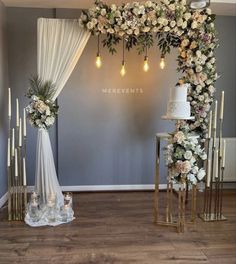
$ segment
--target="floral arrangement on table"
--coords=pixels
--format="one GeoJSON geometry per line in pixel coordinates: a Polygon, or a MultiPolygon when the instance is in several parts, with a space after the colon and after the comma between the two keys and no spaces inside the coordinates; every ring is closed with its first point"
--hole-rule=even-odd
{"type": "MultiPolygon", "coordinates": [[[[163,57],[170,52],[172,47],[177,48],[179,52],[177,60],[178,64],[177,71],[183,73],[182,77],[178,80],[178,84],[189,83],[190,87],[188,91],[188,99],[191,105],[191,114],[195,116],[195,120],[183,122],[179,129],[184,133],[186,125],[191,134],[193,132],[199,135],[198,143],[194,141],[197,149],[201,149],[201,142],[204,138],[207,132],[208,126],[208,113],[212,104],[215,90],[214,83],[218,77],[216,71],[214,51],[218,47],[214,22],[215,17],[209,8],[201,10],[190,10],[187,5],[185,0],[163,0],[159,3],[150,1],[129,3],[118,6],[114,4],[109,6],[101,1],[97,0],[91,8],[87,11],[83,11],[80,20],[80,24],[94,35],[105,34],[103,41],[103,46],[107,48],[113,55],[116,51],[115,46],[118,45],[123,37],[125,44],[125,48],[129,50],[134,47],[137,47],[139,54],[143,53],[154,44],[155,39],[163,57]]],[[[191,164],[191,169],[188,178],[191,182],[196,182],[195,178],[196,174],[199,181],[202,177],[203,171],[199,169],[198,174],[191,164]]],[[[188,160],[184,161],[182,156],[181,160],[174,158],[171,166],[177,167],[188,166],[188,160]]],[[[173,152],[170,152],[169,160],[173,155],[178,153],[181,145],[172,143],[173,152]]],[[[197,155],[196,160],[202,157],[194,152],[194,156],[197,155]]],[[[188,142],[188,133],[184,143],[188,142]]]]}
{"type": "Polygon", "coordinates": [[[43,82],[39,77],[35,77],[30,80],[30,87],[27,92],[26,96],[31,100],[29,104],[26,108],[27,116],[29,120],[29,123],[34,127],[46,129],[48,129],[54,124],[56,117],[58,113],[58,107],[52,99],[53,96],[55,91],[55,87],[53,83],[50,81],[43,82]]]}
{"type": "Polygon", "coordinates": [[[199,180],[200,181],[204,178],[206,174],[204,169],[199,167],[199,161],[203,161],[207,159],[207,155],[202,147],[199,144],[197,135],[194,135],[188,131],[178,131],[174,133],[172,138],[168,145],[164,148],[164,152],[166,164],[171,170],[171,175],[172,179],[177,180],[175,181],[181,182],[181,180],[187,181],[195,185],[199,180]]]}

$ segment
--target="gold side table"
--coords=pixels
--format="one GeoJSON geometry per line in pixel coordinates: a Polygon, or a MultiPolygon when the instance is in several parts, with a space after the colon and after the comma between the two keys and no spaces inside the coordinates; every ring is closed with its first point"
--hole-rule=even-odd
{"type": "MultiPolygon", "coordinates": [[[[176,227],[179,232],[184,232],[185,223],[187,223],[185,218],[186,218],[186,208],[185,208],[187,201],[188,186],[186,182],[183,182],[175,184],[177,187],[177,191],[174,187],[174,184],[171,178],[170,173],[170,169],[168,169],[167,177],[166,200],[165,214],[160,214],[160,196],[159,192],[160,192],[159,188],[160,178],[160,161],[161,145],[161,141],[168,141],[172,136],[167,133],[157,133],[156,136],[156,151],[155,174],[155,181],[154,204],[154,223],[160,225],[176,227]],[[176,204],[173,203],[175,194],[177,194],[176,204]]],[[[197,190],[195,185],[193,184],[191,194],[191,219],[188,223],[194,223],[196,218],[196,200],[197,190]]]]}

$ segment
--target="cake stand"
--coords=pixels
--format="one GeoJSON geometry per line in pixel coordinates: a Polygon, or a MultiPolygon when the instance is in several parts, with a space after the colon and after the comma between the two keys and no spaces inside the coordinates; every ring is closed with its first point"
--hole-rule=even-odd
{"type": "Polygon", "coordinates": [[[194,116],[182,117],[177,117],[176,115],[176,117],[164,115],[165,116],[160,117],[164,120],[178,120],[176,121],[181,120],[193,120],[196,118],[194,116]]]}

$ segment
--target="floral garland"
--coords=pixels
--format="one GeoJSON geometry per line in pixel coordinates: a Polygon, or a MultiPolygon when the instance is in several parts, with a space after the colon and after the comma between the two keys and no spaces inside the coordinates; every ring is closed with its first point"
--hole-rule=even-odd
{"type": "Polygon", "coordinates": [[[54,86],[51,81],[47,82],[43,82],[39,77],[36,77],[30,80],[30,87],[26,95],[31,100],[28,106],[26,107],[27,117],[31,126],[44,129],[48,129],[54,124],[56,117],[58,113],[58,106],[52,101],[52,97],[54,93],[54,86]]]}
{"type": "Polygon", "coordinates": [[[163,56],[170,51],[172,47],[178,48],[179,54],[177,59],[178,63],[177,71],[183,73],[183,76],[179,79],[178,84],[189,83],[190,87],[188,91],[188,100],[191,105],[191,114],[195,116],[195,120],[183,122],[179,127],[179,132],[173,136],[172,141],[168,147],[167,156],[168,166],[175,170],[175,178],[179,179],[183,174],[186,178],[186,165],[189,169],[187,175],[187,179],[191,182],[195,184],[197,180],[202,180],[203,171],[196,168],[196,162],[200,159],[206,158],[204,151],[201,148],[201,143],[196,143],[202,140],[207,132],[208,119],[207,115],[210,109],[212,103],[215,90],[214,83],[218,77],[216,71],[214,51],[218,44],[214,24],[215,15],[212,16],[210,8],[194,11],[189,9],[186,4],[186,0],[164,0],[160,3],[149,1],[143,3],[137,2],[129,3],[119,6],[113,5],[109,6],[100,1],[95,1],[95,4],[87,11],[83,11],[80,20],[80,24],[95,35],[106,34],[103,44],[112,54],[116,52],[115,46],[119,43],[122,37],[124,37],[126,49],[130,49],[136,46],[140,54],[154,44],[154,34],[157,41],[157,44],[163,56]],[[183,133],[185,140],[180,143],[175,143],[175,137],[179,135],[178,133],[183,133]],[[201,139],[196,141],[189,138],[191,133],[197,133],[201,139]],[[196,160],[189,165],[189,161],[188,156],[190,150],[196,160]],[[193,148],[188,149],[191,144],[194,144],[193,148]],[[185,168],[183,173],[182,168],[185,168]],[[185,149],[185,155],[183,155],[185,149]]]}
{"type": "Polygon", "coordinates": [[[174,133],[168,145],[164,149],[164,154],[166,162],[166,165],[170,168],[171,172],[171,177],[179,182],[183,180],[195,184],[200,181],[204,178],[206,174],[204,169],[199,167],[199,161],[202,160],[202,161],[206,160],[207,156],[204,150],[201,146],[198,141],[198,135],[195,135],[188,131],[187,127],[186,130],[182,131],[180,130],[174,133]]]}

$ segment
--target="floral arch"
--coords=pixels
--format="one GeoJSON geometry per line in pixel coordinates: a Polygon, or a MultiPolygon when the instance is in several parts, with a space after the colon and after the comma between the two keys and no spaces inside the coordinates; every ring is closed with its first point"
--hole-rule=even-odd
{"type": "Polygon", "coordinates": [[[189,170],[191,177],[187,177],[190,182],[195,183],[204,177],[204,173],[199,174],[197,166],[199,159],[205,159],[206,155],[201,147],[201,142],[204,138],[208,127],[208,113],[212,104],[215,90],[214,83],[217,78],[214,51],[217,46],[217,41],[214,23],[215,15],[212,14],[209,8],[201,10],[192,10],[187,7],[186,0],[164,0],[160,3],[149,1],[141,3],[139,2],[128,3],[120,6],[112,5],[108,5],[100,1],[95,1],[95,4],[87,11],[83,11],[80,20],[80,24],[94,35],[106,34],[103,44],[112,54],[116,52],[115,48],[123,38],[127,50],[136,47],[140,55],[153,45],[155,39],[163,57],[170,52],[171,48],[178,48],[179,53],[177,58],[178,66],[177,71],[182,73],[182,77],[178,80],[178,84],[189,83],[190,87],[188,91],[188,99],[191,105],[191,112],[195,119],[194,121],[189,121],[181,122],[178,128],[179,132],[173,137],[173,141],[167,152],[170,167],[175,167],[180,161],[183,166],[186,162],[191,166],[191,170],[185,168],[175,175],[177,180],[181,179],[183,172],[189,170]],[[196,142],[188,141],[188,134],[197,133],[200,137],[200,141],[196,142]],[[189,150],[195,158],[189,162],[189,157],[184,156],[183,151],[189,150]],[[178,135],[185,137],[185,143],[178,142],[178,135]]]}

